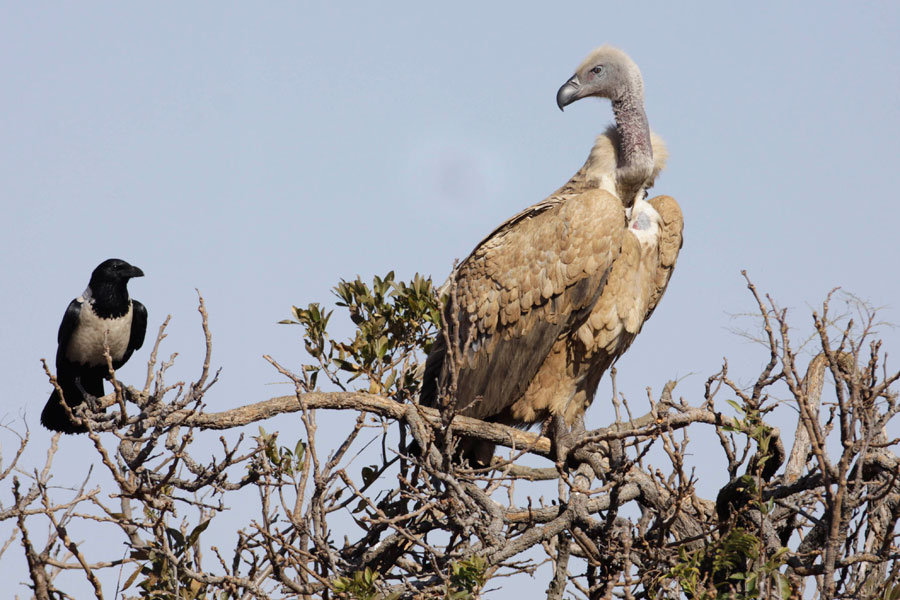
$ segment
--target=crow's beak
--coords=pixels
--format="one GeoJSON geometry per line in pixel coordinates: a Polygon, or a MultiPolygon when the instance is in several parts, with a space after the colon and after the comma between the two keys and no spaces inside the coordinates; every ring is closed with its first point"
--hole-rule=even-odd
{"type": "Polygon", "coordinates": [[[144,272],[139,268],[135,266],[131,266],[131,267],[128,274],[129,278],[142,277],[144,276],[144,272]]]}
{"type": "Polygon", "coordinates": [[[556,99],[558,107],[562,110],[568,105],[580,98],[581,85],[577,75],[573,75],[558,91],[556,99]]]}

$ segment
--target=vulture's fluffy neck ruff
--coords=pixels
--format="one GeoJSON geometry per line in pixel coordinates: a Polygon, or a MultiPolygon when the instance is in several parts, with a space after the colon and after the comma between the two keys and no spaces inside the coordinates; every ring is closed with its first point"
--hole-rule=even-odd
{"type": "Polygon", "coordinates": [[[649,176],[644,176],[645,166],[629,172],[623,165],[621,129],[612,124],[607,130],[598,136],[587,160],[581,170],[573,176],[570,185],[583,185],[587,187],[604,189],[620,199],[626,209],[630,209],[638,198],[643,197],[643,190],[652,186],[656,177],[664,168],[669,154],[662,139],[654,133],[650,133],[653,160],[649,176]]]}

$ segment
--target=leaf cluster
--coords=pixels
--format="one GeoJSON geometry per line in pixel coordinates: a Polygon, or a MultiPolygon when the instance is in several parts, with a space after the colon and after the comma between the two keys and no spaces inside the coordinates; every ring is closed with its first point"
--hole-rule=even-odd
{"type": "Polygon", "coordinates": [[[334,340],[327,330],[333,311],[324,311],[318,303],[311,303],[306,308],[292,307],[293,317],[279,323],[300,325],[304,331],[303,337],[306,350],[318,363],[303,366],[308,391],[316,388],[319,373],[323,373],[341,389],[347,390],[350,383],[361,378],[368,383],[366,391],[402,400],[412,397],[419,384],[415,374],[419,352],[428,352],[441,322],[441,302],[430,278],[416,274],[409,282],[397,281],[392,271],[383,277],[375,276],[370,285],[358,277],[352,281],[341,280],[333,291],[338,299],[336,305],[346,309],[355,329],[351,338],[345,341],[334,340]]]}
{"type": "Polygon", "coordinates": [[[124,584],[123,589],[127,589],[132,586],[139,576],[143,576],[137,587],[141,589],[141,597],[162,600],[201,600],[209,597],[207,587],[185,573],[184,568],[201,571],[197,554],[193,550],[211,521],[207,519],[202,521],[186,534],[180,530],[172,527],[161,525],[162,535],[154,540],[147,546],[133,550],[130,555],[132,559],[143,562],[124,584]],[[167,554],[162,547],[157,547],[164,540],[171,554],[167,554]],[[173,555],[178,559],[173,561],[169,555],[173,555]]]}
{"type": "Polygon", "coordinates": [[[332,590],[341,598],[346,598],[352,600],[370,600],[381,599],[390,600],[389,598],[382,596],[376,586],[376,583],[380,577],[380,574],[367,567],[363,570],[355,572],[350,576],[345,576],[337,577],[332,583],[332,590]]]}
{"type": "Polygon", "coordinates": [[[486,573],[488,565],[484,559],[476,554],[463,560],[455,561],[450,564],[450,581],[446,593],[447,600],[466,600],[477,597],[477,593],[484,585],[488,578],[486,573]]]}
{"type": "Polygon", "coordinates": [[[705,545],[693,552],[681,547],[678,560],[663,579],[674,579],[688,598],[699,600],[709,600],[722,597],[738,600],[747,600],[770,596],[764,594],[761,589],[764,584],[777,590],[782,598],[790,598],[791,590],[790,582],[780,571],[785,559],[786,548],[781,548],[764,562],[759,562],[762,546],[760,539],[753,533],[741,527],[735,527],[711,545],[705,545]]]}
{"type": "MultiPolygon", "coordinates": [[[[261,456],[257,456],[257,461],[264,459],[268,462],[268,466],[276,474],[283,474],[290,477],[300,470],[304,460],[306,445],[302,439],[297,441],[293,449],[277,445],[278,432],[270,434],[259,426],[259,435],[256,439],[263,451],[261,456]]],[[[261,470],[256,462],[251,462],[250,470],[257,473],[261,470]]]]}

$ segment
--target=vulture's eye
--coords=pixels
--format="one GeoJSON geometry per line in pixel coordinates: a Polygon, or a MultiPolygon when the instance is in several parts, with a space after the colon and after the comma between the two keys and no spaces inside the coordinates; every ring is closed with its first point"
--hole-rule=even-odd
{"type": "Polygon", "coordinates": [[[599,65],[594,67],[591,70],[592,73],[596,75],[601,73],[603,70],[603,66],[599,65]]]}

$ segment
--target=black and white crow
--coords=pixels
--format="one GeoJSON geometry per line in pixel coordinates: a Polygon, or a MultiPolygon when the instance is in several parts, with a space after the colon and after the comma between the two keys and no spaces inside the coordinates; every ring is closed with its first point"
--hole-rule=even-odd
{"type": "MultiPolygon", "coordinates": [[[[147,323],[147,310],[139,301],[128,298],[127,283],[130,278],[144,276],[142,270],[120,259],[107,259],[93,271],[88,286],[81,296],[71,301],[61,322],[58,334],[58,349],[56,357],[57,379],[66,403],[73,408],[84,402],[104,395],[103,379],[110,376],[104,353],[108,344],[114,370],[120,368],[144,342],[147,323]]],[[[59,393],[55,388],[41,414],[41,422],[47,429],[69,433],[87,432],[86,427],[74,425],[62,405],[59,393]]]]}

